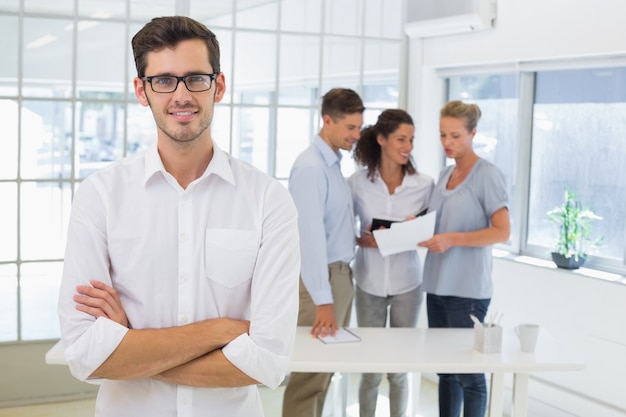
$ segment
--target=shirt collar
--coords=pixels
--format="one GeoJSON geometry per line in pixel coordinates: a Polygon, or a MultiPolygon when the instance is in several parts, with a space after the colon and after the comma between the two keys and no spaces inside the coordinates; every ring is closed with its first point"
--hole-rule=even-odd
{"type": "MultiPolygon", "coordinates": [[[[405,173],[403,177],[402,182],[399,187],[412,187],[421,186],[419,179],[419,175],[418,173],[414,174],[410,175],[412,174],[405,173]]],[[[377,168],[375,175],[375,180],[383,182],[382,178],[380,174],[380,172],[377,168]]]]}
{"type": "MultiPolygon", "coordinates": [[[[231,166],[230,165],[227,154],[223,151],[213,142],[213,156],[205,171],[199,180],[205,179],[206,178],[213,174],[234,185],[235,185],[235,181],[231,166]]],[[[147,183],[156,173],[160,172],[165,173],[166,171],[159,154],[157,145],[156,144],[146,150],[145,161],[144,183],[147,183]]]]}
{"type": "Polygon", "coordinates": [[[336,163],[340,164],[341,162],[342,156],[341,152],[335,153],[331,147],[321,138],[318,134],[314,139],[314,143],[317,148],[321,154],[325,161],[328,166],[331,166],[336,163]]]}
{"type": "Polygon", "coordinates": [[[213,141],[213,156],[207,168],[201,178],[203,179],[208,177],[213,174],[216,175],[232,185],[235,185],[235,181],[234,176],[231,165],[229,159],[228,154],[222,150],[213,141]]]}

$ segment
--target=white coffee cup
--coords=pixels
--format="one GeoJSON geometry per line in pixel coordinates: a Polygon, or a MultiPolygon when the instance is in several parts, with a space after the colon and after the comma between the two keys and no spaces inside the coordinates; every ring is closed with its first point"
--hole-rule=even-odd
{"type": "Polygon", "coordinates": [[[534,352],[536,345],[539,333],[539,325],[535,324],[521,324],[515,327],[515,332],[520,342],[521,352],[534,352]]]}

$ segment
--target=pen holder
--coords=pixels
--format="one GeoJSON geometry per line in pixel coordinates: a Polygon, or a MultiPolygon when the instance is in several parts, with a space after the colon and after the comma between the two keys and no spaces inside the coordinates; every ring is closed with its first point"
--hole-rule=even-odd
{"type": "Polygon", "coordinates": [[[501,352],[502,340],[502,327],[498,325],[493,325],[491,326],[484,324],[479,325],[475,323],[474,328],[474,349],[482,353],[497,353],[501,352]]]}

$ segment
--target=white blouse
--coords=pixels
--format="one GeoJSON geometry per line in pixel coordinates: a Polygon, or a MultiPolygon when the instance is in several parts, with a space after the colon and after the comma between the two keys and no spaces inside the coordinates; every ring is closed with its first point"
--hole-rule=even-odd
{"type": "MultiPolygon", "coordinates": [[[[423,174],[405,175],[401,185],[395,189],[394,193],[390,194],[386,185],[377,172],[373,182],[367,177],[367,169],[363,169],[354,173],[348,181],[352,191],[355,214],[359,228],[358,235],[362,234],[371,225],[373,217],[392,220],[403,220],[408,216],[414,216],[427,207],[434,185],[433,177],[423,174]]],[[[420,262],[417,251],[403,252],[385,257],[381,256],[378,248],[368,248],[358,247],[353,266],[353,272],[357,285],[364,291],[370,294],[382,297],[406,293],[418,287],[422,281],[420,262]]]]}

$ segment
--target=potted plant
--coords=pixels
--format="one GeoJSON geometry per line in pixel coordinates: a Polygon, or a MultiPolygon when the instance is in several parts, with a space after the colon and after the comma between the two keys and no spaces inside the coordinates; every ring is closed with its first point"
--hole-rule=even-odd
{"type": "Polygon", "coordinates": [[[595,239],[591,239],[591,235],[593,230],[592,222],[596,220],[601,220],[602,218],[589,209],[583,207],[581,203],[573,192],[565,190],[563,204],[547,212],[548,217],[558,228],[558,235],[552,255],[552,259],[559,268],[572,269],[576,269],[583,265],[589,252],[596,249],[602,241],[602,237],[595,239]]]}

